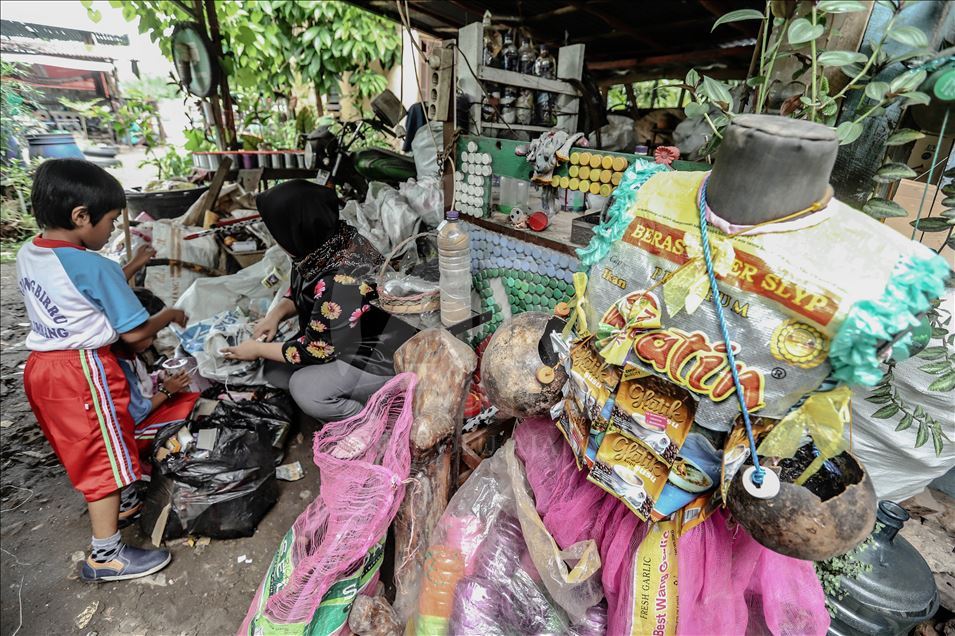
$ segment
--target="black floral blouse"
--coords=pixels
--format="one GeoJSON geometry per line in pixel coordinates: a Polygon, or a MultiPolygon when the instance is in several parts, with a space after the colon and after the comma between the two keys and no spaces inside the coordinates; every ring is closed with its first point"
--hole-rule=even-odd
{"type": "Polygon", "coordinates": [[[323,364],[336,360],[341,360],[355,367],[377,375],[393,375],[393,355],[399,346],[415,333],[415,329],[370,303],[378,296],[372,281],[384,258],[353,228],[343,225],[339,235],[294,267],[288,296],[295,303],[299,316],[300,332],[283,344],[283,356],[288,363],[295,365],[323,364]]]}

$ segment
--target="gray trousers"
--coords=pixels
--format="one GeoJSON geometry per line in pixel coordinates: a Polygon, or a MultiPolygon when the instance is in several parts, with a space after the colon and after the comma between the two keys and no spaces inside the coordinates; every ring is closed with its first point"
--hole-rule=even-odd
{"type": "Polygon", "coordinates": [[[358,369],[343,361],[336,360],[325,364],[298,366],[272,361],[265,361],[265,378],[273,386],[290,392],[295,402],[303,412],[322,423],[345,419],[360,412],[367,400],[391,378],[387,376],[374,375],[358,369]]]}

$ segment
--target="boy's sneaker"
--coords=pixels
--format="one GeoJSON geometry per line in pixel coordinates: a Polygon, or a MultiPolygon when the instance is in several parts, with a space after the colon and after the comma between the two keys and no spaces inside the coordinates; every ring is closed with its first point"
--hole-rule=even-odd
{"type": "Polygon", "coordinates": [[[165,549],[148,550],[132,547],[124,544],[117,555],[110,561],[103,563],[96,562],[89,556],[84,563],[80,574],[82,580],[89,582],[127,580],[146,576],[156,573],[171,562],[171,554],[165,549]]]}

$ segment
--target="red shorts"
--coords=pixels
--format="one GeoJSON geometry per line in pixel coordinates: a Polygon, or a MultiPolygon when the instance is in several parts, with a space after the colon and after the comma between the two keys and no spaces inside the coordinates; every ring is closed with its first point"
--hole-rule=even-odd
{"type": "Polygon", "coordinates": [[[129,390],[126,377],[108,346],[97,350],[73,350],[30,353],[24,372],[24,385],[29,402],[42,430],[64,467],[73,485],[90,502],[99,500],[137,480],[140,474],[133,419],[129,412],[129,390]]]}
{"type": "Polygon", "coordinates": [[[194,392],[176,393],[171,399],[165,401],[141,422],[135,426],[135,438],[139,449],[142,454],[148,452],[151,443],[159,431],[168,426],[187,419],[201,394],[194,392]]]}

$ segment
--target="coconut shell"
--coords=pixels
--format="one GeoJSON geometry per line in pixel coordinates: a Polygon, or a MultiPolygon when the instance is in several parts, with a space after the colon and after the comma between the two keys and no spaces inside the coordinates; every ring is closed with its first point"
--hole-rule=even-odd
{"type": "Polygon", "coordinates": [[[728,493],[728,506],[734,517],[760,544],[776,552],[798,559],[820,561],[848,552],[868,537],[875,524],[876,500],[873,485],[862,465],[846,452],[832,460],[844,475],[845,489],[825,501],[805,487],[781,480],[779,493],[771,499],[758,499],[746,492],[742,482],[743,469],[735,476],[728,493]]]}
{"type": "Polygon", "coordinates": [[[514,417],[527,417],[548,414],[551,407],[562,398],[561,389],[567,379],[566,373],[562,366],[555,365],[553,381],[542,383],[538,378],[538,370],[545,365],[540,357],[538,346],[551,315],[538,312],[527,312],[514,316],[503,323],[494,334],[483,354],[481,368],[481,386],[490,402],[504,415],[514,417]]]}

